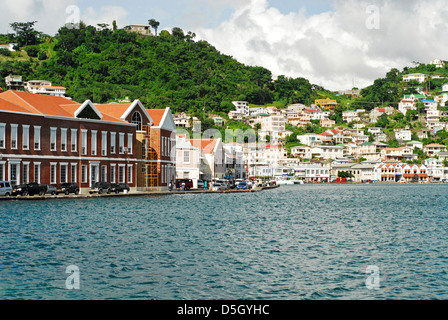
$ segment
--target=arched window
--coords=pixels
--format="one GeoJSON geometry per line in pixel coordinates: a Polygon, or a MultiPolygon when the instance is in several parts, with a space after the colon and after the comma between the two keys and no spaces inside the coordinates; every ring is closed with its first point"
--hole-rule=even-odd
{"type": "Polygon", "coordinates": [[[137,126],[137,131],[141,131],[142,129],[142,119],[141,114],[137,111],[133,113],[132,120],[132,124],[136,124],[137,126]]]}

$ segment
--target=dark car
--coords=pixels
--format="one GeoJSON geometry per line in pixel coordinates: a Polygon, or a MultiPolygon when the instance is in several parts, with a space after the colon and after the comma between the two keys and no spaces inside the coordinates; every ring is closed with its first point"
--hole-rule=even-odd
{"type": "Polygon", "coordinates": [[[13,188],[12,195],[15,196],[21,195],[22,196],[33,196],[37,194],[42,196],[45,195],[46,189],[46,187],[37,183],[33,182],[33,183],[18,185],[13,188]]]}
{"type": "Polygon", "coordinates": [[[114,192],[118,194],[118,193],[123,192],[128,193],[130,191],[130,187],[126,184],[124,183],[121,183],[117,184],[111,184],[111,192],[114,192]]]}
{"type": "Polygon", "coordinates": [[[112,187],[110,183],[108,182],[96,182],[89,192],[91,194],[96,193],[101,194],[105,193],[110,194],[112,191],[112,187]]]}
{"type": "Polygon", "coordinates": [[[71,193],[78,195],[80,189],[78,184],[76,183],[64,183],[62,184],[57,189],[57,194],[64,193],[65,195],[69,195],[71,193]]]}

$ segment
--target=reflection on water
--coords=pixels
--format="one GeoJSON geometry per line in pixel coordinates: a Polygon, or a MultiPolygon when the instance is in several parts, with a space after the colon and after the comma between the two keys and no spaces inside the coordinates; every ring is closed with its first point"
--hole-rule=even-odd
{"type": "Polygon", "coordinates": [[[291,299],[447,299],[448,226],[447,199],[448,185],[294,185],[260,193],[181,195],[152,198],[114,198],[25,202],[15,201],[1,203],[0,226],[1,243],[0,276],[0,294],[5,299],[291,299]],[[80,290],[67,290],[66,284],[68,266],[79,267],[80,290]],[[366,272],[369,265],[378,267],[379,290],[369,290],[365,282],[371,274],[366,272]]]}

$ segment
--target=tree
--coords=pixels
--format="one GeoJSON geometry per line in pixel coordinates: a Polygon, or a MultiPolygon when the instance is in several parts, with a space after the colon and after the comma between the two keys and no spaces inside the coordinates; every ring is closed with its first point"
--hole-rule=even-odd
{"type": "Polygon", "coordinates": [[[174,27],[173,29],[172,27],[172,31],[171,34],[175,37],[179,39],[183,40],[185,37],[184,33],[182,29],[178,27],[174,27]]]}
{"type": "Polygon", "coordinates": [[[38,43],[38,39],[39,37],[42,33],[35,30],[34,26],[37,21],[32,21],[30,22],[15,22],[10,24],[10,25],[16,34],[16,40],[18,44],[20,47],[24,46],[33,45],[38,43]]]}
{"type": "Polygon", "coordinates": [[[116,20],[114,20],[112,24],[113,30],[114,32],[118,30],[116,29],[118,29],[116,20]]]}
{"type": "Polygon", "coordinates": [[[156,37],[157,35],[157,31],[160,24],[160,22],[158,22],[158,21],[154,19],[150,19],[149,21],[149,25],[153,28],[154,28],[155,32],[156,37]]]}

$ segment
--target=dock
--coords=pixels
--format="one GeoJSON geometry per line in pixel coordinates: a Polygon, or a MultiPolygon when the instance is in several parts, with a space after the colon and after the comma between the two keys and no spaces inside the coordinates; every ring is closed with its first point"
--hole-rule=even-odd
{"type": "Polygon", "coordinates": [[[136,192],[124,193],[114,194],[116,193],[106,194],[89,194],[67,195],[53,195],[37,196],[39,195],[31,196],[20,196],[0,197],[0,201],[29,201],[65,199],[82,199],[111,198],[134,197],[149,197],[172,196],[178,195],[197,194],[219,194],[242,193],[253,193],[260,192],[266,190],[270,190],[278,188],[280,186],[267,186],[265,187],[259,187],[248,190],[235,190],[237,189],[218,191],[202,190],[194,189],[196,190],[180,191],[182,190],[164,191],[136,192]]]}

